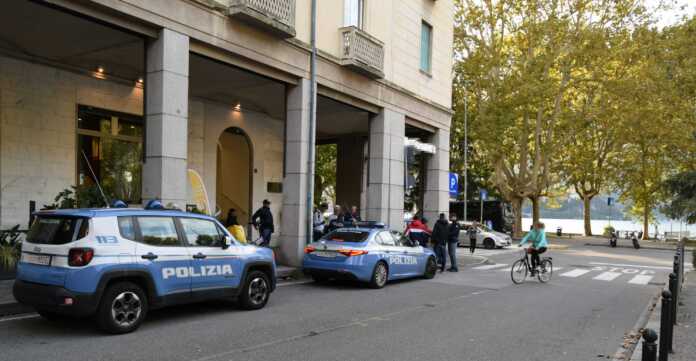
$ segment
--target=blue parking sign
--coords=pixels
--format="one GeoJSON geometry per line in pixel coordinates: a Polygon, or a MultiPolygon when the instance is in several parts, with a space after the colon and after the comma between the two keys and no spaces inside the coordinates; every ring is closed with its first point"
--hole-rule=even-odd
{"type": "Polygon", "coordinates": [[[486,200],[487,198],[487,190],[485,189],[480,189],[480,194],[481,200],[486,200]]]}
{"type": "Polygon", "coordinates": [[[450,172],[449,175],[449,192],[451,197],[455,198],[458,194],[458,175],[459,174],[450,172]]]}

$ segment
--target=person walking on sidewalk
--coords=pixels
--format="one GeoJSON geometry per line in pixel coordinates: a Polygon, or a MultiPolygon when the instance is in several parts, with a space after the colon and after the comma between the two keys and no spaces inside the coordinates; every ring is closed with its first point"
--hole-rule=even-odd
{"type": "Polygon", "coordinates": [[[433,245],[434,250],[439,264],[441,272],[444,272],[446,264],[446,255],[445,244],[447,243],[449,236],[449,223],[446,218],[444,213],[441,213],[433,229],[432,235],[433,245]]]}
{"type": "Polygon", "coordinates": [[[469,238],[470,242],[470,253],[472,254],[474,253],[476,249],[477,237],[477,222],[474,221],[469,227],[467,230],[467,234],[469,238]]]}
{"type": "Polygon", "coordinates": [[[458,224],[456,215],[452,214],[451,217],[451,222],[449,226],[449,232],[447,246],[450,259],[451,265],[448,271],[453,272],[458,272],[458,268],[456,256],[456,251],[458,246],[458,242],[459,234],[461,229],[459,224],[458,224]]]}
{"type": "Polygon", "coordinates": [[[263,201],[263,206],[256,211],[253,215],[251,220],[253,225],[257,228],[261,236],[262,240],[260,246],[265,247],[269,247],[271,239],[271,236],[274,231],[274,225],[273,216],[270,207],[271,202],[265,198],[263,201]]]}

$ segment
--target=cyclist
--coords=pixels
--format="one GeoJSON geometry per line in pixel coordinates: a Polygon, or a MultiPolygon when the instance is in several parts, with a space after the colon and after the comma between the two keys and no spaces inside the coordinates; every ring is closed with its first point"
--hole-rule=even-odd
{"type": "Polygon", "coordinates": [[[540,262],[540,254],[544,253],[547,249],[548,245],[545,234],[545,226],[542,222],[537,222],[530,231],[524,237],[520,242],[519,247],[521,247],[528,242],[531,242],[531,246],[529,249],[529,253],[531,254],[532,272],[532,277],[536,275],[537,268],[540,262]]]}

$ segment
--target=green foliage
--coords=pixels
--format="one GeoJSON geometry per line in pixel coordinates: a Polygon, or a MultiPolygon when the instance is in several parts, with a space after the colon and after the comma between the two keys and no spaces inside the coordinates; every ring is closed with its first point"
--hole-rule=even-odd
{"type": "Polygon", "coordinates": [[[318,205],[325,202],[330,203],[335,203],[336,197],[335,188],[336,190],[337,148],[336,144],[329,144],[325,145],[316,145],[316,158],[314,192],[314,204],[318,205]]]}
{"type": "Polygon", "coordinates": [[[669,198],[669,203],[663,209],[664,213],[671,218],[676,219],[685,219],[689,223],[696,223],[696,171],[689,171],[676,174],[666,181],[666,188],[669,198]]]}
{"type": "Polygon", "coordinates": [[[54,199],[54,203],[48,205],[44,205],[42,209],[60,209],[83,208],[92,208],[105,207],[106,205],[97,186],[95,184],[90,186],[72,186],[58,193],[54,199]]]}
{"type": "Polygon", "coordinates": [[[616,229],[612,226],[608,225],[604,227],[603,234],[606,237],[610,237],[611,235],[615,230],[616,229]]]}
{"type": "Polygon", "coordinates": [[[9,230],[0,231],[0,270],[10,270],[14,268],[21,254],[21,242],[19,229],[19,225],[17,225],[9,230]]]}

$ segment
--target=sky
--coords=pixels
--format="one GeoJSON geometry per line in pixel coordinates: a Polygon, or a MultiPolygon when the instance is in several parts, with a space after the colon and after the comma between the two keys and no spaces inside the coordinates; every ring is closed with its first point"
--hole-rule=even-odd
{"type": "Polygon", "coordinates": [[[692,16],[696,14],[696,0],[644,0],[649,9],[656,9],[661,4],[666,4],[671,8],[667,10],[662,10],[656,13],[658,20],[657,26],[661,28],[667,26],[672,25],[679,21],[680,18],[685,15],[692,16]]]}

